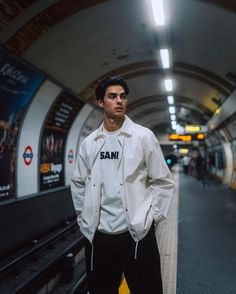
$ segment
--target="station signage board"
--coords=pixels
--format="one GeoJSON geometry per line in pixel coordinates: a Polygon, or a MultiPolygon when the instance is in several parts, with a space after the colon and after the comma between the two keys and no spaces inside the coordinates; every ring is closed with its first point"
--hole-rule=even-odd
{"type": "Polygon", "coordinates": [[[185,134],[203,133],[206,133],[207,131],[207,126],[201,125],[185,125],[184,130],[185,134]]]}

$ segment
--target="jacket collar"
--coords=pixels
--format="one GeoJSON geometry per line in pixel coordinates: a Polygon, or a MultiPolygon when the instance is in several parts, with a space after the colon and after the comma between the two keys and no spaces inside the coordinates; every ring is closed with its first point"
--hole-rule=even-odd
{"type": "MultiPolygon", "coordinates": [[[[131,119],[126,115],[125,114],[125,118],[122,126],[120,132],[120,134],[124,134],[130,136],[132,135],[132,125],[133,123],[131,119]]],[[[97,130],[97,133],[94,139],[95,140],[97,140],[101,138],[104,138],[103,127],[103,123],[102,123],[97,130]]]]}

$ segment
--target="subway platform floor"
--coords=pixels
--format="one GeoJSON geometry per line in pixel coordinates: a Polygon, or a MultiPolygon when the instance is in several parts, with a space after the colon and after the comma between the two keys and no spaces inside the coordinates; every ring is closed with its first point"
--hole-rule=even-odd
{"type": "Polygon", "coordinates": [[[177,287],[177,294],[232,294],[236,293],[236,191],[229,188],[229,187],[216,182],[208,180],[204,183],[198,181],[191,176],[180,173],[179,182],[179,203],[178,226],[177,287]]]}
{"type": "MultiPolygon", "coordinates": [[[[207,179],[205,182],[199,181],[195,178],[189,175],[185,175],[182,171],[181,167],[175,166],[172,171],[176,185],[174,196],[171,204],[168,219],[161,222],[158,226],[156,233],[161,259],[164,294],[236,294],[236,191],[215,181],[207,179]]],[[[124,282],[121,288],[119,294],[126,294],[130,292],[124,282]]]]}

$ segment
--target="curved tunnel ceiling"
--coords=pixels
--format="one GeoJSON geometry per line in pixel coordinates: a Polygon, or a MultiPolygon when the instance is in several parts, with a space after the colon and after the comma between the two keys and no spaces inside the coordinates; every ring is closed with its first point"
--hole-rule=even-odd
{"type": "Polygon", "coordinates": [[[236,21],[235,15],[236,7],[233,1],[205,0],[164,0],[167,23],[162,30],[156,28],[153,23],[150,0],[89,0],[62,0],[58,1],[34,0],[15,1],[11,3],[5,0],[0,5],[2,13],[0,17],[0,42],[12,52],[26,60],[73,91],[80,94],[84,99],[91,103],[95,103],[94,89],[99,81],[106,76],[113,75],[120,75],[127,79],[131,89],[128,112],[132,117],[154,130],[158,130],[158,125],[162,133],[170,131],[170,121],[168,117],[168,104],[166,100],[167,94],[163,86],[163,78],[170,76],[174,82],[174,89],[171,94],[175,99],[176,115],[179,123],[196,123],[205,124],[211,117],[219,105],[223,103],[234,89],[236,85],[226,78],[226,73],[236,73],[236,61],[235,57],[236,41],[232,34],[236,21]],[[161,40],[164,34],[166,34],[172,59],[172,67],[168,71],[161,69],[158,51],[162,45],[161,40]]]}

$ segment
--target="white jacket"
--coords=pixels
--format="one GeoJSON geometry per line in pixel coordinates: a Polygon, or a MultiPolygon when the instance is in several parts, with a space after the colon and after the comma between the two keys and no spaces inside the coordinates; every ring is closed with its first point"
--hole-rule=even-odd
{"type": "MultiPolygon", "coordinates": [[[[118,139],[121,146],[121,154],[118,166],[118,175],[120,186],[121,197],[130,233],[135,241],[141,240],[147,233],[153,222],[157,223],[161,220],[167,217],[168,211],[174,188],[173,179],[167,166],[158,142],[153,133],[148,129],[135,123],[125,115],[125,120],[121,129],[118,139]]],[[[99,223],[101,189],[99,152],[105,142],[105,137],[102,131],[102,125],[83,140],[78,153],[76,163],[71,182],[71,189],[74,206],[78,217],[77,219],[82,233],[91,243],[99,223]]]]}

